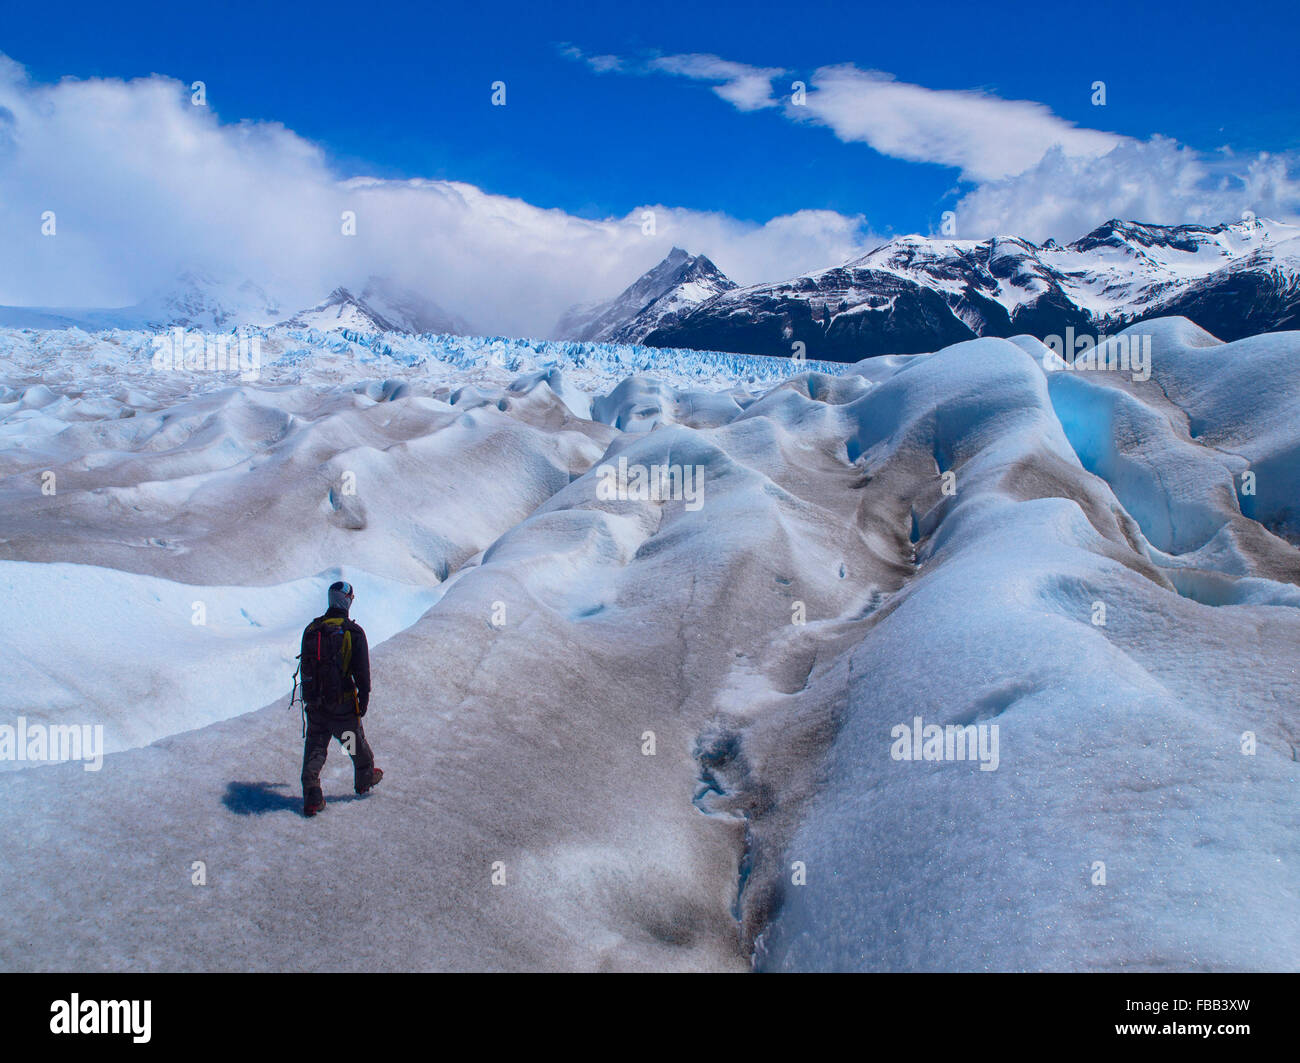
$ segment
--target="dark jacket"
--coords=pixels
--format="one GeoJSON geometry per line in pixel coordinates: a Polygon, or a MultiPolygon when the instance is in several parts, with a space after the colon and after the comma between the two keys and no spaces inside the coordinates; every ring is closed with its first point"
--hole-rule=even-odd
{"type": "MultiPolygon", "coordinates": [[[[349,667],[343,678],[345,696],[343,706],[320,706],[326,711],[337,711],[341,708],[352,711],[352,691],[356,692],[360,715],[366,714],[371,688],[371,681],[367,639],[364,630],[351,619],[345,619],[344,629],[351,632],[352,649],[349,667]]],[[[341,609],[331,608],[324,614],[312,621],[313,626],[318,620],[342,617],[347,618],[347,612],[341,609]]],[[[311,628],[310,624],[303,634],[303,652],[307,651],[307,633],[311,628]]]]}

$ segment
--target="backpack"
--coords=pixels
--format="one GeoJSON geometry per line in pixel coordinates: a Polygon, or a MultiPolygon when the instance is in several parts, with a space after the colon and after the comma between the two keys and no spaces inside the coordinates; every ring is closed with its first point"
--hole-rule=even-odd
{"type": "Polygon", "coordinates": [[[348,679],[352,652],[352,636],[344,617],[318,617],[304,631],[300,660],[302,701],[307,705],[337,708],[342,705],[351,685],[348,679]]]}

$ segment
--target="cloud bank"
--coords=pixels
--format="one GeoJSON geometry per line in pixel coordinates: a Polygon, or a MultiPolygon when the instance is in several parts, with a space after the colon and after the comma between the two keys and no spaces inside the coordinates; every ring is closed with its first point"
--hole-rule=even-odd
{"type": "Polygon", "coordinates": [[[33,83],[19,65],[0,55],[0,225],[7,253],[0,257],[0,305],[125,306],[169,285],[189,266],[266,285],[290,311],[317,302],[338,284],[358,285],[375,273],[422,292],[481,331],[545,336],[568,305],[610,296],[679,245],[707,255],[741,284],[788,275],[861,254],[875,244],[862,217],[808,209],[757,224],[714,213],[652,203],[634,207],[626,216],[589,220],[450,180],[379,180],[335,174],[319,148],[278,123],[224,122],[209,108],[192,104],[189,86],[169,78],[64,80],[56,84],[33,83]],[[55,236],[42,236],[42,217],[54,211],[55,236]],[[344,211],[355,214],[355,235],[344,235],[344,211]],[[653,233],[646,234],[646,212],[653,213],[653,233]]]}
{"type": "Polygon", "coordinates": [[[1030,101],[1001,99],[984,92],[937,90],[897,81],[891,74],[841,65],[817,69],[804,105],[787,101],[786,114],[793,119],[812,121],[829,127],[841,141],[862,141],[883,154],[910,161],[936,163],[957,168],[964,179],[979,182],[1004,178],[1027,170],[1054,149],[1071,158],[1097,159],[1124,141],[1118,135],[1081,128],[1056,116],[1044,105],[1030,101]]]}

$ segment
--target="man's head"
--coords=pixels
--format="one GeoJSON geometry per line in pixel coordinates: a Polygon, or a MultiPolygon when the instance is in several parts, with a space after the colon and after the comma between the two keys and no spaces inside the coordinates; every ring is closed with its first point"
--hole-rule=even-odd
{"type": "Polygon", "coordinates": [[[333,583],[329,588],[328,595],[329,608],[342,610],[348,612],[354,599],[355,595],[352,585],[344,580],[333,583]]]}

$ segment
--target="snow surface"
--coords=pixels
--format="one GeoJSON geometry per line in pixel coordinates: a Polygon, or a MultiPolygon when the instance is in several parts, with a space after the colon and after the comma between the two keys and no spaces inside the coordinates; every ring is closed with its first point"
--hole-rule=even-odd
{"type": "Polygon", "coordinates": [[[1300,552],[1296,513],[1300,332],[1221,343],[1181,318],[1143,324],[1153,338],[1151,380],[1065,367],[1034,339],[978,339],[936,353],[839,365],[593,344],[265,329],[259,377],[152,369],[147,332],[0,331],[0,583],[23,632],[0,716],[105,724],[117,743],[98,773],[67,763],[0,772],[0,967],[7,969],[979,970],[1300,968],[1299,762],[1300,552]],[[325,773],[326,814],[300,818],[298,715],[286,711],[292,637],[321,607],[322,587],[341,571],[359,588],[353,616],[371,632],[376,683],[367,729],[386,780],[359,800],[337,749],[325,773]],[[927,723],[999,726],[1000,764],[893,759],[891,729],[919,716],[927,723]],[[600,470],[620,462],[700,468],[704,502],[607,497],[600,470]],[[194,600],[206,602],[207,629],[191,624],[194,600]]]}
{"type": "MultiPolygon", "coordinates": [[[[265,587],[205,587],[79,564],[0,561],[0,596],[8,603],[14,661],[8,680],[10,708],[33,724],[103,724],[105,752],[116,752],[259,707],[288,692],[285,676],[294,674],[304,620],[322,612],[327,587],[336,580],[347,579],[367,601],[368,641],[379,643],[414,623],[440,596],[440,588],[405,584],[350,569],[336,569],[311,578],[265,587]],[[183,668],[159,669],[158,661],[184,661],[183,668]]],[[[0,761],[0,772],[19,764],[0,761]]]]}

